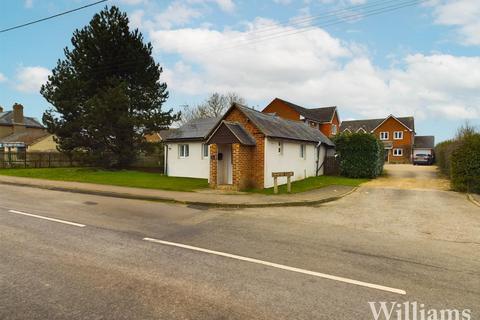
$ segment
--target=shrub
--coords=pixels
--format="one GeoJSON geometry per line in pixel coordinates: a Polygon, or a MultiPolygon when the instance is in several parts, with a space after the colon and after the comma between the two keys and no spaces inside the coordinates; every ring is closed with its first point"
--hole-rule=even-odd
{"type": "Polygon", "coordinates": [[[451,165],[450,169],[452,185],[453,189],[459,191],[480,193],[480,134],[478,133],[465,136],[460,142],[459,140],[458,145],[451,154],[451,165]]]}
{"type": "Polygon", "coordinates": [[[440,171],[445,175],[450,176],[450,168],[451,156],[453,152],[458,146],[458,142],[455,140],[448,140],[438,144],[435,148],[435,159],[440,171]]]}
{"type": "Polygon", "coordinates": [[[340,158],[340,171],[341,175],[352,178],[374,178],[378,176],[383,172],[384,158],[384,148],[383,143],[374,136],[370,134],[360,133],[355,133],[351,134],[340,134],[334,139],[336,146],[336,150],[340,158]]]}

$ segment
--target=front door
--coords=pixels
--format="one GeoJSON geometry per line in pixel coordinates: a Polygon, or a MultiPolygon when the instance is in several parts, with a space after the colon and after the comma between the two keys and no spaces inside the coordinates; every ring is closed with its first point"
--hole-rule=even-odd
{"type": "Polygon", "coordinates": [[[232,155],[232,144],[218,144],[217,165],[217,175],[218,179],[217,183],[218,185],[233,184],[232,155]]]}

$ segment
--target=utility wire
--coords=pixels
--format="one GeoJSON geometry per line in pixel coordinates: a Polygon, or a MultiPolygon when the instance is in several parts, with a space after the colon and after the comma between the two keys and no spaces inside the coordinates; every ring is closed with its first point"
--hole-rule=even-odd
{"type": "Polygon", "coordinates": [[[0,33],[4,33],[10,31],[28,26],[45,21],[52,19],[71,13],[82,10],[86,8],[94,6],[104,2],[107,2],[109,0],[102,0],[89,4],[73,9],[66,11],[47,17],[15,26],[0,30],[0,33]]]}

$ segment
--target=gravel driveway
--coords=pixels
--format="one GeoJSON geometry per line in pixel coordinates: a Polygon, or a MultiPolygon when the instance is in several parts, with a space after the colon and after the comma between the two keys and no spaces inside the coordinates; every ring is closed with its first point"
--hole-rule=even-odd
{"type": "Polygon", "coordinates": [[[389,188],[406,189],[410,190],[414,189],[431,190],[441,190],[445,191],[450,189],[450,184],[448,180],[440,177],[436,166],[415,166],[407,164],[399,164],[397,165],[385,165],[385,174],[381,177],[364,184],[365,187],[380,188],[389,188]]]}

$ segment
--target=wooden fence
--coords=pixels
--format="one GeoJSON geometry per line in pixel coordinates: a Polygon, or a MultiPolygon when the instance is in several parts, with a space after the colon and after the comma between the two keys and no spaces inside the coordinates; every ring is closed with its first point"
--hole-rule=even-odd
{"type": "MultiPolygon", "coordinates": [[[[0,152],[0,168],[43,168],[66,167],[88,167],[94,165],[86,153],[76,153],[69,155],[58,152],[17,152],[11,151],[9,152],[0,152]]],[[[132,166],[134,168],[154,168],[158,170],[163,170],[163,163],[164,161],[163,152],[151,154],[143,154],[139,156],[132,166]]]]}
{"type": "Polygon", "coordinates": [[[326,175],[335,176],[340,175],[340,167],[339,158],[334,156],[327,156],[325,159],[324,170],[324,174],[326,175]]]}

